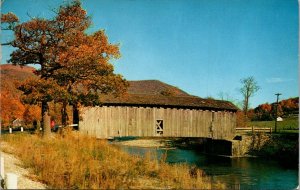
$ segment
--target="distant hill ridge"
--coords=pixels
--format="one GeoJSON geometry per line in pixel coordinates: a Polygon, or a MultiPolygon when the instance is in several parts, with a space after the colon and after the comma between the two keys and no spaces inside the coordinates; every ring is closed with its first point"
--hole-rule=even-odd
{"type": "MultiPolygon", "coordinates": [[[[158,80],[140,80],[138,81],[128,81],[129,83],[128,93],[130,94],[147,95],[157,95],[178,96],[192,96],[178,88],[160,81],[158,80]]],[[[23,81],[30,77],[35,77],[34,73],[35,69],[34,67],[26,66],[21,67],[19,66],[15,66],[11,64],[2,64],[0,65],[1,81],[1,88],[4,88],[10,91],[16,92],[15,91],[15,83],[23,81]]]]}
{"type": "Polygon", "coordinates": [[[19,83],[27,79],[32,77],[36,77],[33,72],[35,71],[35,68],[27,66],[22,67],[9,64],[0,64],[0,77],[1,83],[0,87],[1,91],[5,91],[9,93],[13,96],[15,97],[20,95],[21,93],[20,91],[16,89],[19,83]]]}
{"type": "Polygon", "coordinates": [[[35,71],[35,68],[28,66],[15,66],[11,64],[0,64],[1,78],[5,76],[5,77],[9,77],[11,79],[23,80],[29,78],[27,77],[35,76],[33,72],[35,71]]]}
{"type": "MultiPolygon", "coordinates": [[[[142,80],[140,81],[128,81],[129,83],[128,94],[122,97],[116,98],[110,95],[101,95],[102,103],[113,104],[117,104],[153,106],[180,107],[198,108],[236,110],[237,108],[231,103],[226,101],[214,100],[205,99],[190,95],[182,90],[178,88],[160,81],[158,80],[142,80]]],[[[30,77],[34,77],[35,76],[33,72],[35,69],[32,67],[22,67],[10,65],[1,65],[1,76],[4,80],[7,85],[3,88],[14,96],[20,96],[21,92],[16,89],[18,83],[30,77]]]]}
{"type": "Polygon", "coordinates": [[[131,94],[138,94],[143,95],[141,94],[154,95],[161,95],[180,96],[190,96],[189,94],[178,88],[160,81],[158,80],[140,80],[138,81],[128,81],[130,85],[128,89],[128,93],[131,94]]]}

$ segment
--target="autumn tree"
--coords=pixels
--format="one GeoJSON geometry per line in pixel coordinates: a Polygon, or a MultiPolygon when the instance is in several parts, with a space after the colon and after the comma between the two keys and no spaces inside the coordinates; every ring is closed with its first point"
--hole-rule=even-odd
{"type": "MultiPolygon", "coordinates": [[[[15,24],[18,20],[12,12],[7,14],[2,14],[1,19],[7,29],[13,30],[15,39],[13,41],[5,43],[5,45],[11,45],[17,49],[11,54],[10,62],[17,65],[37,64],[41,68],[36,73],[40,78],[42,80],[48,80],[54,71],[60,67],[59,63],[57,61],[57,52],[66,45],[61,40],[62,36],[67,35],[72,31],[82,27],[81,23],[76,23],[81,19],[87,21],[90,19],[80,17],[77,13],[73,18],[72,15],[68,15],[69,17],[58,17],[59,19],[48,20],[41,18],[33,18],[27,22],[19,24],[15,24]]],[[[52,99],[49,94],[44,96],[49,98],[38,99],[41,100],[41,110],[42,118],[49,117],[48,111],[49,113],[48,102],[45,100],[52,99]]],[[[49,136],[50,130],[50,125],[43,125],[44,131],[44,137],[49,136]]],[[[37,85],[42,83],[35,81],[30,81],[29,83],[37,82],[37,85]]],[[[21,89],[26,89],[24,88],[29,85],[24,85],[21,89]]]]}
{"type": "MultiPolygon", "coordinates": [[[[85,15],[85,11],[82,10],[80,13],[76,12],[69,12],[69,15],[64,15],[64,12],[59,12],[57,18],[49,20],[41,18],[33,18],[27,22],[19,24],[15,24],[18,20],[13,13],[2,14],[1,19],[5,25],[4,27],[13,31],[15,40],[5,43],[5,45],[11,45],[17,49],[11,54],[10,62],[16,65],[21,65],[34,64],[39,65],[40,69],[36,73],[40,78],[42,80],[46,80],[50,79],[54,71],[60,67],[60,65],[57,61],[58,54],[61,48],[64,48],[67,44],[64,43],[62,39],[70,34],[76,35],[74,31],[79,30],[89,23],[89,19],[85,15]]],[[[51,98],[49,93],[47,98],[41,98],[41,110],[42,118],[49,117],[49,109],[47,100],[51,98]]],[[[43,125],[44,131],[44,136],[49,136],[50,130],[50,125],[43,125]]],[[[35,84],[42,84],[37,81],[30,81],[29,83],[38,82],[35,84]]],[[[25,85],[21,88],[25,90],[25,87],[29,85],[25,85]]],[[[74,37],[73,40],[77,40],[74,37]]]]}
{"type": "MultiPolygon", "coordinates": [[[[1,14],[1,30],[3,31],[7,30],[12,31],[14,30],[19,21],[19,18],[14,14],[10,12],[9,13],[3,14],[1,14]]],[[[2,42],[1,40],[1,46],[4,45],[12,45],[12,41],[8,41],[2,42]]],[[[4,38],[0,39],[3,40],[3,39],[4,38]]]]}
{"type": "MultiPolygon", "coordinates": [[[[86,34],[85,29],[90,26],[90,22],[85,22],[88,24],[80,29],[76,30],[76,40],[69,36],[65,36],[62,38],[66,47],[61,49],[58,58],[61,67],[53,73],[53,77],[61,87],[65,89],[66,94],[60,97],[58,101],[62,103],[62,124],[66,126],[67,118],[66,105],[73,105],[73,123],[78,123],[78,107],[81,105],[88,106],[99,105],[100,103],[99,94],[104,94],[111,93],[114,95],[118,95],[124,93],[128,84],[121,75],[114,74],[113,66],[109,61],[113,58],[119,58],[120,54],[118,45],[109,43],[108,38],[103,30],[100,30],[92,34],[86,34]]],[[[60,11],[61,15],[69,15],[75,12],[83,12],[80,4],[76,3],[71,6],[61,7],[60,11]]],[[[57,20],[61,19],[59,16],[57,20]]]]}
{"type": "Polygon", "coordinates": [[[1,117],[1,121],[4,126],[10,125],[14,119],[21,118],[25,109],[24,105],[15,97],[10,94],[10,93],[3,89],[1,89],[0,98],[1,106],[0,113],[1,117]]]}
{"type": "MultiPolygon", "coordinates": [[[[14,40],[5,44],[6,45],[10,45],[16,48],[12,53],[9,62],[18,65],[36,64],[40,66],[40,70],[36,73],[41,79],[46,80],[51,76],[51,72],[58,66],[54,61],[53,62],[55,53],[53,51],[53,46],[58,43],[54,36],[52,22],[44,19],[34,18],[30,21],[18,24],[14,24],[17,19],[12,16],[4,16],[7,15],[13,15],[9,13],[1,16],[1,20],[8,21],[8,29],[12,30],[14,34],[14,40]],[[13,19],[6,19],[11,18],[13,19]]],[[[42,122],[44,117],[48,117],[48,102],[43,101],[41,102],[42,112],[42,122]]],[[[47,136],[50,126],[46,125],[48,126],[43,126],[44,130],[44,135],[47,136]]]]}
{"type": "MultiPolygon", "coordinates": [[[[43,118],[43,119],[47,119],[44,121],[48,121],[50,120],[50,116],[48,107],[48,103],[57,99],[64,94],[65,94],[63,89],[51,78],[46,79],[42,78],[39,78],[35,79],[29,79],[17,88],[23,92],[23,93],[21,97],[22,102],[26,104],[34,105],[38,105],[42,104],[41,111],[43,118]],[[43,110],[43,108],[45,109],[45,106],[43,106],[43,103],[46,103],[46,108],[47,110],[43,110]]],[[[48,122],[44,122],[43,128],[44,134],[43,132],[44,137],[48,137],[49,136],[51,132],[50,123],[48,122]]]]}
{"type": "Polygon", "coordinates": [[[271,120],[273,119],[272,112],[272,105],[271,105],[267,103],[260,105],[254,109],[255,115],[254,119],[257,120],[271,120]]]}
{"type": "Polygon", "coordinates": [[[31,127],[31,126],[35,121],[37,122],[40,118],[41,113],[40,112],[40,107],[36,105],[30,105],[32,106],[27,105],[26,104],[25,109],[23,113],[23,119],[25,123],[25,124],[27,127],[31,127]]]}
{"type": "Polygon", "coordinates": [[[280,103],[279,104],[281,108],[282,106],[282,111],[287,115],[299,112],[299,99],[298,97],[296,98],[291,98],[284,100],[280,101],[280,103]]]}
{"type": "MultiPolygon", "coordinates": [[[[41,103],[43,118],[48,116],[49,109],[48,102],[53,101],[62,103],[62,123],[65,124],[66,113],[65,109],[68,104],[74,105],[76,111],[79,104],[88,105],[95,105],[99,104],[99,93],[108,93],[112,92],[118,94],[125,91],[126,83],[122,76],[113,74],[113,66],[108,62],[112,58],[118,58],[120,55],[118,45],[114,45],[109,43],[104,31],[99,31],[92,34],[87,34],[86,30],[91,24],[90,18],[87,15],[85,10],[83,10],[79,1],[74,2],[59,7],[56,17],[52,19],[33,18],[29,21],[17,25],[13,27],[15,38],[10,44],[17,49],[11,55],[10,62],[17,65],[37,64],[41,67],[35,74],[40,76],[39,80],[31,80],[19,87],[24,93],[23,101],[32,104],[41,103]]],[[[44,125],[44,136],[50,131],[50,126],[44,125]]]]}
{"type": "Polygon", "coordinates": [[[242,87],[241,86],[240,91],[243,96],[243,110],[245,118],[246,120],[247,118],[247,114],[249,106],[249,101],[250,97],[252,97],[260,88],[254,78],[254,77],[251,76],[251,77],[244,78],[240,80],[242,87]]]}

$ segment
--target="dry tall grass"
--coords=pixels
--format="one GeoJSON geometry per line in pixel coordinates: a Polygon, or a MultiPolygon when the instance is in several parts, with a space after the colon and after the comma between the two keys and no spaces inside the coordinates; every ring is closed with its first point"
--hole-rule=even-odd
{"type": "MultiPolygon", "coordinates": [[[[212,185],[210,179],[200,170],[196,168],[192,168],[185,164],[171,165],[164,162],[164,158],[160,161],[151,159],[151,155],[149,154],[143,158],[136,156],[129,155],[110,145],[105,141],[97,140],[97,139],[81,135],[77,133],[71,133],[67,135],[55,135],[51,140],[43,140],[38,135],[22,134],[14,134],[2,135],[2,140],[6,141],[14,148],[14,152],[22,161],[25,167],[32,168],[39,180],[45,183],[51,188],[84,189],[104,189],[145,188],[168,188],[199,189],[212,189],[212,185]]],[[[220,188],[225,187],[221,184],[214,184],[214,188],[220,188]]]]}

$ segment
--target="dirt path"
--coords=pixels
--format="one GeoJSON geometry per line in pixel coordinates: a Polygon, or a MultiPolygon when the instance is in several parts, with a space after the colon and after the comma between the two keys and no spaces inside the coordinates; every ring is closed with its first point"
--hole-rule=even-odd
{"type": "Polygon", "coordinates": [[[17,175],[18,177],[18,189],[45,189],[47,188],[46,185],[36,181],[31,180],[35,178],[35,176],[30,173],[28,169],[25,169],[21,167],[21,161],[11,154],[5,153],[2,150],[3,147],[8,148],[9,148],[7,144],[5,142],[1,142],[1,149],[0,156],[3,157],[4,157],[4,170],[5,174],[8,173],[13,173],[17,175]]]}

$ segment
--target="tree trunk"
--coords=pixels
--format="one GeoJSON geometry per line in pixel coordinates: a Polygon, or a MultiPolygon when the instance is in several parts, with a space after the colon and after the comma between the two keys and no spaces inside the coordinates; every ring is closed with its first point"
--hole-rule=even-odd
{"type": "Polygon", "coordinates": [[[68,115],[67,114],[67,103],[64,102],[61,109],[61,115],[62,119],[61,117],[62,125],[63,126],[67,126],[68,115]]]}
{"type": "MultiPolygon", "coordinates": [[[[78,107],[75,103],[75,105],[73,105],[73,124],[78,124],[79,125],[79,112],[78,107]]],[[[76,126],[75,125],[74,129],[79,130],[79,126],[76,126]]]]}
{"type": "Polygon", "coordinates": [[[249,90],[247,89],[244,102],[244,118],[246,123],[248,119],[248,113],[249,99],[250,95],[249,97],[249,90]]]}
{"type": "Polygon", "coordinates": [[[50,118],[49,111],[48,103],[46,102],[42,102],[42,124],[43,134],[43,138],[49,138],[51,135],[50,118]]]}
{"type": "Polygon", "coordinates": [[[249,100],[249,97],[246,97],[245,101],[244,112],[245,118],[247,118],[247,113],[248,115],[247,111],[248,113],[248,106],[249,102],[248,104],[249,100]]]}

